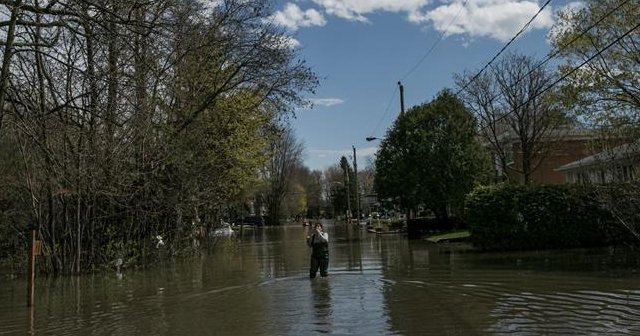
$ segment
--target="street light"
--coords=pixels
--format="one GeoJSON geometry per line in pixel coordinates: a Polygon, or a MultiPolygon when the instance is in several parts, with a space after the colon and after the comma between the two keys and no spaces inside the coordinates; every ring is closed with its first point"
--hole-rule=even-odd
{"type": "Polygon", "coordinates": [[[366,137],[366,141],[371,142],[369,141],[379,140],[379,138],[371,136],[372,137],[366,137]]]}

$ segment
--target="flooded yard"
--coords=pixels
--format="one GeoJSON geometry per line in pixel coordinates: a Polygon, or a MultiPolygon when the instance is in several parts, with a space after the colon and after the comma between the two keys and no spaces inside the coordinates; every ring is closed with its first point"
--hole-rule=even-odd
{"type": "Polygon", "coordinates": [[[359,228],[327,222],[325,226],[330,236],[330,265],[328,278],[308,279],[309,250],[305,243],[306,229],[296,225],[248,230],[240,237],[221,240],[212,253],[195,259],[163,263],[146,270],[125,270],[121,279],[115,273],[37,280],[36,305],[33,310],[26,307],[26,281],[22,279],[0,279],[0,335],[250,335],[308,335],[315,334],[360,335],[626,335],[640,335],[640,260],[636,252],[624,248],[506,253],[477,253],[420,241],[411,241],[400,235],[376,235],[359,228]]]}

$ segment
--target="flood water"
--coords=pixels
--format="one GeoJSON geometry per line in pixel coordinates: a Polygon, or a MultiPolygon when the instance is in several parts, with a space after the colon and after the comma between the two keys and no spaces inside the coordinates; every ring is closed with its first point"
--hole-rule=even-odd
{"type": "Polygon", "coordinates": [[[326,229],[331,236],[329,278],[308,279],[309,251],[305,244],[305,229],[297,225],[248,230],[242,238],[237,237],[220,241],[212,253],[195,259],[158,264],[149,270],[125,270],[122,279],[114,273],[52,279],[37,279],[36,307],[32,310],[25,307],[26,285],[24,279],[0,279],[0,335],[312,335],[316,334],[359,335],[640,335],[640,259],[636,252],[626,248],[507,253],[481,253],[465,251],[455,246],[440,246],[395,235],[378,236],[358,228],[326,222],[326,229]]]}

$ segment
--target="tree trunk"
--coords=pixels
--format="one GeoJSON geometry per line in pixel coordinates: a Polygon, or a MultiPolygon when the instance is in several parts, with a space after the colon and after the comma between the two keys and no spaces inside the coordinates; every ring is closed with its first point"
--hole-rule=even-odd
{"type": "Polygon", "coordinates": [[[2,130],[2,126],[5,108],[4,108],[6,96],[8,88],[11,60],[13,53],[13,48],[15,36],[15,29],[22,0],[17,0],[11,11],[8,28],[5,40],[4,53],[3,58],[2,69],[0,73],[0,130],[2,130]]]}

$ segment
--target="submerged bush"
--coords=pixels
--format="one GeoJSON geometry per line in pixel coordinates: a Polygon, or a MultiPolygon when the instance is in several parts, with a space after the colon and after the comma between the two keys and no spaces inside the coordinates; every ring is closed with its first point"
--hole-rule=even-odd
{"type": "Polygon", "coordinates": [[[617,223],[607,208],[600,202],[595,188],[575,185],[531,186],[523,186],[504,184],[478,188],[467,196],[465,210],[473,244],[477,247],[488,250],[506,250],[585,247],[619,243],[631,237],[623,227],[617,223]]]}

